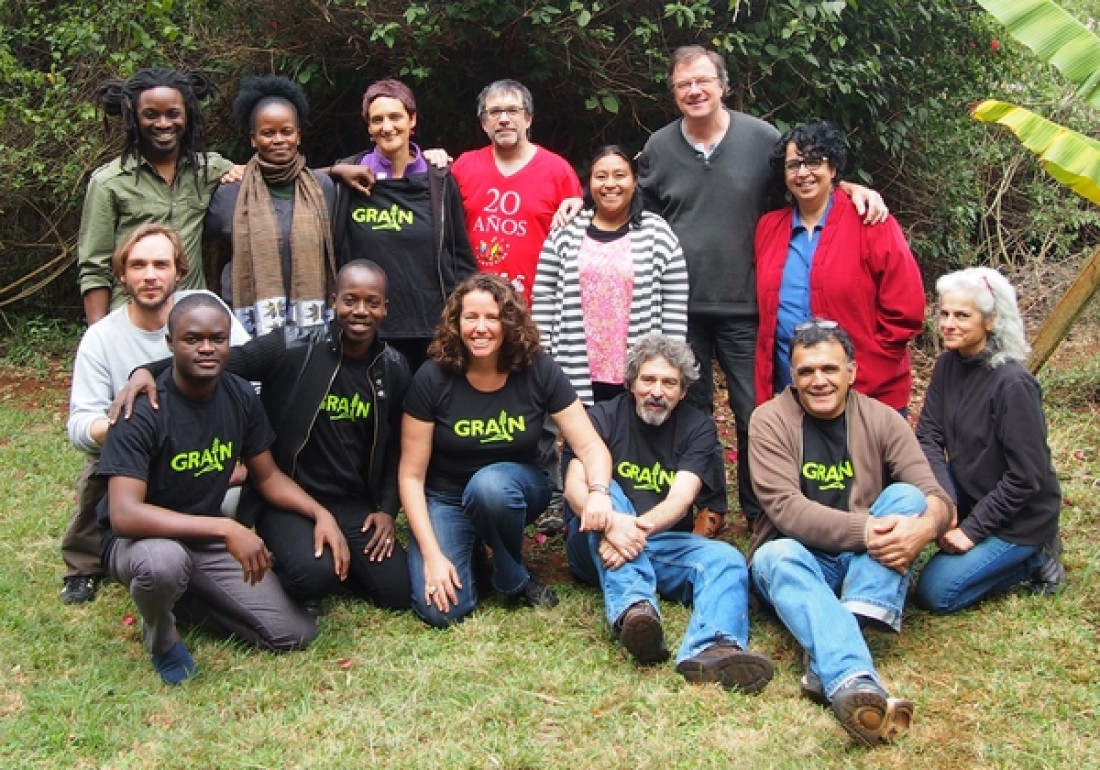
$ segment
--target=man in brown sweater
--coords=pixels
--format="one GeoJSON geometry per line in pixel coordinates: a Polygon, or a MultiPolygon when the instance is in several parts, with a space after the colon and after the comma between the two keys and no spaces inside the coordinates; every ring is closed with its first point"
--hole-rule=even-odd
{"type": "Polygon", "coordinates": [[[899,632],[912,564],[925,545],[943,534],[952,525],[954,510],[949,495],[938,485],[907,422],[895,410],[850,389],[857,369],[849,336],[834,322],[821,319],[798,325],[790,347],[793,386],[756,410],[750,424],[749,446],[752,484],[765,512],[754,533],[749,552],[752,588],[769,604],[805,650],[808,665],[801,689],[811,699],[830,704],[841,725],[860,743],[870,746],[889,741],[908,727],[914,709],[909,701],[890,697],[883,688],[860,628],[866,626],[899,632]]]}

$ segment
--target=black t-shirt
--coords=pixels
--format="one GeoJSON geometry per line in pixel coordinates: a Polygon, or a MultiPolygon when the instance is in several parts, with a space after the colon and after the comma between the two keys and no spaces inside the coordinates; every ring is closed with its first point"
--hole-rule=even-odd
{"type": "Polygon", "coordinates": [[[343,253],[346,260],[365,258],[375,261],[385,270],[388,282],[388,314],[381,328],[383,338],[427,338],[433,335],[444,305],[443,277],[439,274],[438,249],[434,242],[428,174],[414,174],[400,179],[376,180],[369,197],[352,190],[348,208],[343,253]]]}
{"type": "Polygon", "coordinates": [[[377,422],[373,390],[367,368],[369,357],[350,359],[345,357],[330,385],[328,393],[320,405],[311,432],[295,463],[295,480],[311,495],[319,499],[369,498],[368,490],[364,481],[366,475],[356,461],[367,462],[375,439],[377,422]]]}
{"type": "Polygon", "coordinates": [[[801,490],[807,498],[829,507],[845,511],[849,510],[849,497],[854,475],[854,468],[848,447],[846,413],[830,420],[819,419],[806,414],[803,421],[803,454],[800,475],[801,490]]]}
{"type": "MultiPolygon", "coordinates": [[[[660,427],[649,425],[637,416],[633,394],[624,392],[612,400],[595,404],[588,413],[597,432],[608,447],[613,461],[613,477],[633,503],[638,514],[644,514],[666,498],[677,472],[683,470],[695,474],[703,483],[694,503],[721,513],[728,511],[725,471],[715,424],[711,418],[683,401],[660,427]]],[[[690,509],[671,531],[691,531],[694,525],[690,509]]],[[[567,460],[573,456],[567,451],[567,460]]]]}
{"type": "Polygon", "coordinates": [[[461,493],[473,474],[483,467],[498,462],[513,462],[531,464],[539,462],[538,442],[547,416],[563,410],[577,399],[574,389],[558,365],[547,355],[539,355],[533,365],[521,371],[510,373],[504,386],[493,392],[481,392],[471,386],[464,375],[456,375],[443,371],[435,361],[429,360],[416,373],[404,403],[404,411],[418,420],[434,423],[432,451],[426,479],[426,488],[461,493]]]}
{"type": "MultiPolygon", "coordinates": [[[[181,513],[218,516],[235,466],[240,461],[255,457],[270,447],[275,437],[259,400],[250,384],[237,376],[223,372],[213,397],[204,401],[195,401],[183,395],[172,380],[173,369],[169,368],[157,378],[159,410],[153,410],[146,398],[138,399],[130,420],[121,420],[108,431],[97,473],[101,477],[124,476],[146,481],[145,502],[181,513]]],[[[101,528],[105,530],[103,553],[107,553],[114,538],[109,529],[109,494],[98,504],[97,517],[101,528]]]]}

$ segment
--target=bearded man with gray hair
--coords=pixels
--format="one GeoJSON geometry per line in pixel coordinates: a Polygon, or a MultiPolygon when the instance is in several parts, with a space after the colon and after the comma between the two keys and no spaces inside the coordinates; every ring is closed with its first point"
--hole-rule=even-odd
{"type": "Polygon", "coordinates": [[[612,400],[596,404],[588,414],[614,459],[611,489],[588,482],[581,462],[568,462],[564,497],[572,510],[583,510],[589,494],[611,494],[614,512],[602,531],[585,531],[579,520],[570,516],[567,528],[567,551],[572,572],[580,581],[600,586],[604,594],[606,616],[618,638],[640,666],[668,660],[656,596],[692,606],[692,615],[676,657],[676,670],[690,682],[712,682],[747,693],[759,692],[773,676],[773,665],[766,656],[748,651],[748,576],[745,558],[730,544],[693,534],[692,504],[726,511],[725,473],[715,425],[707,415],[682,401],[700,372],[687,342],[656,333],[643,336],[628,353],[624,381],[628,390],[612,400]]]}

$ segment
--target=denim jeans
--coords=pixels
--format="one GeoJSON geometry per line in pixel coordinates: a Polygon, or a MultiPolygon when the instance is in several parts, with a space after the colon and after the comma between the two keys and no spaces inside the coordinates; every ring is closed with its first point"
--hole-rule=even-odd
{"type": "Polygon", "coordinates": [[[738,499],[743,513],[751,524],[761,513],[761,507],[751,486],[748,459],[748,423],[755,404],[754,374],[755,370],[755,347],[758,330],[757,316],[735,317],[689,314],[687,340],[700,367],[701,376],[689,389],[686,401],[708,415],[714,412],[714,386],[711,365],[712,358],[716,358],[726,377],[729,403],[736,422],[738,499]]]}
{"type": "MultiPolygon", "coordinates": [[[[780,619],[809,655],[811,669],[820,679],[829,698],[846,682],[857,676],[866,675],[879,681],[856,614],[876,620],[899,631],[911,570],[903,575],[881,564],[865,552],[832,554],[810,549],[792,538],[780,538],[762,545],[754,554],[751,574],[754,588],[763,599],[773,606],[780,619]]],[[[913,485],[894,483],[882,492],[869,511],[872,516],[922,514],[926,508],[925,496],[913,485]]]]}
{"type": "Polygon", "coordinates": [[[478,538],[492,549],[493,589],[513,596],[524,588],[531,575],[522,562],[524,528],[544,510],[550,499],[550,487],[544,470],[531,465],[503,462],[485,466],[472,476],[461,494],[429,490],[427,496],[429,518],[441,550],[457,571],[462,585],[455,604],[445,613],[425,601],[424,559],[418,543],[413,539],[408,550],[409,568],[413,609],[426,622],[438,628],[460,621],[472,612],[478,600],[473,571],[473,551],[478,538]]]}
{"type": "MultiPolygon", "coordinates": [[[[579,532],[580,520],[574,517],[570,521],[566,549],[572,571],[583,582],[600,586],[604,594],[606,618],[612,626],[627,608],[638,601],[645,600],[658,609],[657,595],[691,606],[693,610],[675,662],[694,655],[721,640],[735,641],[743,650],[748,648],[748,572],[743,555],[729,544],[684,532],[663,532],[649,536],[643,552],[616,570],[607,569],[597,553],[602,533],[579,532]]],[[[617,512],[636,515],[635,509],[617,482],[612,482],[612,507],[617,512]]]]}
{"type": "Polygon", "coordinates": [[[986,596],[1005,591],[1026,580],[1041,561],[1041,546],[1013,544],[990,535],[963,554],[936,553],[929,561],[919,576],[914,598],[918,606],[938,614],[952,613],[978,601],[986,596]]]}

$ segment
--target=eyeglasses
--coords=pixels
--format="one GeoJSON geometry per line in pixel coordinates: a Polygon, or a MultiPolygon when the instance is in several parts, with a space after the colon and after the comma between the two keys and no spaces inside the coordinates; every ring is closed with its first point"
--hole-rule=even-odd
{"type": "Polygon", "coordinates": [[[517,106],[509,106],[505,107],[495,107],[484,110],[483,114],[488,116],[492,120],[499,120],[502,116],[506,115],[510,118],[515,118],[526,112],[525,107],[517,106]]]}
{"type": "Polygon", "coordinates": [[[810,156],[802,159],[794,159],[784,162],[783,167],[788,174],[796,174],[803,165],[808,171],[815,171],[821,168],[824,163],[829,159],[825,156],[810,156]]]}
{"type": "Polygon", "coordinates": [[[671,84],[673,90],[679,93],[688,93],[694,85],[701,89],[712,85],[719,81],[719,78],[715,76],[705,76],[692,78],[676,81],[671,84]]]}
{"type": "Polygon", "coordinates": [[[826,319],[815,319],[808,321],[797,324],[793,329],[797,333],[811,329],[830,330],[840,328],[837,321],[826,319]]]}

